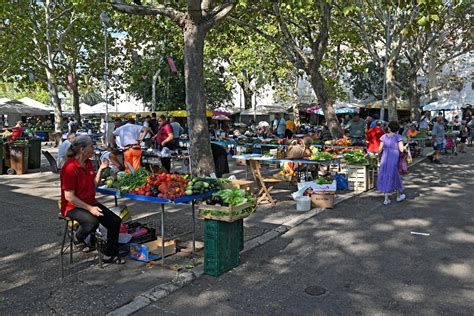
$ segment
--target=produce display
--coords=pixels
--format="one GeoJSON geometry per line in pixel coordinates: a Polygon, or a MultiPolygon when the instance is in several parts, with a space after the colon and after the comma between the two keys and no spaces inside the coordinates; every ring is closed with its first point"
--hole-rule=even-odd
{"type": "Polygon", "coordinates": [[[254,196],[245,190],[234,187],[230,189],[221,190],[205,201],[200,207],[200,212],[199,214],[201,218],[207,218],[211,217],[216,219],[223,218],[242,218],[246,217],[255,211],[255,204],[256,200],[254,196]]]}
{"type": "Polygon", "coordinates": [[[328,177],[324,178],[325,177],[320,177],[315,180],[315,181],[318,185],[331,184],[332,184],[333,180],[332,177],[328,177]]]}
{"type": "Polygon", "coordinates": [[[310,160],[319,160],[317,161],[326,160],[330,160],[334,158],[332,155],[326,152],[313,152],[313,153],[310,158],[310,160]]]}
{"type": "Polygon", "coordinates": [[[344,153],[344,158],[348,164],[355,164],[364,165],[369,163],[369,162],[365,153],[361,150],[349,150],[344,153]]]}
{"type": "Polygon", "coordinates": [[[185,194],[187,195],[200,194],[207,192],[216,190],[220,188],[222,181],[219,179],[208,177],[194,177],[190,181],[185,188],[185,194]]]}
{"type": "Polygon", "coordinates": [[[336,140],[335,144],[338,146],[351,146],[352,144],[351,140],[346,136],[343,136],[343,137],[337,140],[336,140]]]}

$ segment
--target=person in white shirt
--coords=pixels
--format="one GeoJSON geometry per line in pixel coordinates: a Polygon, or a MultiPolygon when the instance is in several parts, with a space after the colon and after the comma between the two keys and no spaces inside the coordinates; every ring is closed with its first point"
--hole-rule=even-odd
{"type": "Polygon", "coordinates": [[[59,146],[57,160],[57,165],[60,170],[68,158],[67,156],[67,152],[72,142],[76,139],[76,135],[73,133],[69,133],[66,140],[59,146]]]}
{"type": "Polygon", "coordinates": [[[146,133],[148,132],[149,128],[138,125],[136,125],[134,119],[129,119],[127,124],[121,126],[116,129],[113,133],[114,137],[111,137],[110,142],[113,148],[116,146],[116,142],[115,138],[119,136],[121,144],[124,151],[124,163],[126,171],[130,173],[130,166],[135,170],[141,167],[141,157],[142,153],[141,149],[140,144],[143,140],[146,133]]]}
{"type": "Polygon", "coordinates": [[[174,117],[171,117],[170,120],[170,125],[172,126],[173,130],[173,137],[174,135],[173,141],[174,143],[174,147],[176,150],[179,146],[179,138],[183,132],[184,131],[183,127],[179,124],[174,117]]]}

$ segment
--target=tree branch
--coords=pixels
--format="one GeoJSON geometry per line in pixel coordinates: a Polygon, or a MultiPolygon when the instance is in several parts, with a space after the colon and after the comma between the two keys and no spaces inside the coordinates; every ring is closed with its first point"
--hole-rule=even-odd
{"type": "Polygon", "coordinates": [[[303,61],[304,64],[309,65],[310,61],[307,57],[302,48],[300,48],[298,43],[291,32],[288,28],[281,14],[281,12],[277,3],[276,2],[273,6],[273,11],[275,14],[277,18],[278,24],[283,33],[287,39],[287,41],[286,41],[291,48],[294,53],[294,55],[298,56],[299,59],[303,61]]]}
{"type": "Polygon", "coordinates": [[[141,16],[150,15],[163,15],[168,17],[174,22],[183,28],[184,24],[185,14],[182,12],[166,6],[162,5],[156,5],[152,6],[144,5],[126,5],[117,0],[112,1],[112,7],[117,11],[134,15],[143,15],[141,16]]]}
{"type": "Polygon", "coordinates": [[[260,30],[257,26],[247,23],[232,17],[229,17],[228,20],[237,24],[245,28],[248,28],[252,30],[264,38],[278,45],[283,52],[284,52],[287,57],[289,61],[299,68],[303,68],[303,65],[296,65],[297,61],[295,55],[294,57],[293,52],[289,46],[287,42],[279,40],[278,38],[260,30]]]}
{"type": "Polygon", "coordinates": [[[236,0],[230,0],[232,1],[224,2],[211,11],[211,17],[206,23],[209,27],[217,23],[218,23],[228,16],[235,7],[236,3],[236,0]]]}
{"type": "Polygon", "coordinates": [[[63,16],[69,12],[71,12],[74,8],[73,4],[72,6],[69,7],[65,9],[55,17],[51,19],[50,24],[52,24],[56,22],[58,20],[63,16]]]}

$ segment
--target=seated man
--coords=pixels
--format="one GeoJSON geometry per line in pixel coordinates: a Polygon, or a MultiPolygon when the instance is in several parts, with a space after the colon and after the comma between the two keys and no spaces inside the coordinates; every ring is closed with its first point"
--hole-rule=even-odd
{"type": "Polygon", "coordinates": [[[68,158],[67,153],[70,147],[72,142],[76,139],[76,137],[75,133],[69,133],[66,140],[59,146],[57,160],[57,165],[59,169],[61,169],[68,158]]]}

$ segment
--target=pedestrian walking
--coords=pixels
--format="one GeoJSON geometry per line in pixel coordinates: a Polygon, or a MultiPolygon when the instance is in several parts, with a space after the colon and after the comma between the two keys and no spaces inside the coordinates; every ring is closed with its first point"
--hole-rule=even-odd
{"type": "Polygon", "coordinates": [[[433,162],[436,163],[440,164],[441,163],[440,159],[443,148],[444,148],[445,136],[444,120],[443,116],[438,116],[436,120],[436,123],[434,123],[432,131],[432,137],[433,147],[434,151],[433,162]]]}
{"type": "Polygon", "coordinates": [[[388,125],[387,133],[380,138],[381,141],[379,150],[382,154],[381,162],[378,174],[377,185],[378,191],[384,193],[384,205],[390,204],[389,194],[396,190],[397,196],[396,201],[399,202],[405,200],[406,196],[403,192],[402,178],[399,172],[398,167],[400,157],[400,153],[406,151],[406,147],[403,144],[403,137],[398,132],[400,127],[397,121],[391,121],[388,125]]]}

